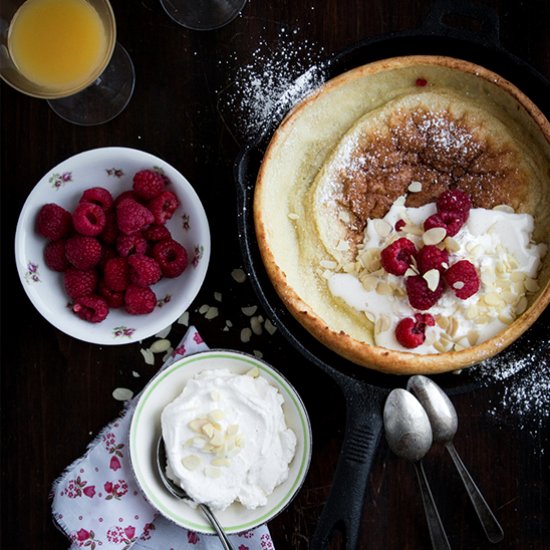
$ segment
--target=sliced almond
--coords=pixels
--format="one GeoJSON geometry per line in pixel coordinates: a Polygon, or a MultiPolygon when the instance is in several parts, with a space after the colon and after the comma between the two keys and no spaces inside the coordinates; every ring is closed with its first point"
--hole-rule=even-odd
{"type": "Polygon", "coordinates": [[[392,231],[392,226],[386,221],[378,218],[373,220],[373,226],[375,231],[379,236],[383,237],[387,237],[392,231]]]}
{"type": "Polygon", "coordinates": [[[495,306],[503,305],[503,301],[499,296],[498,294],[494,293],[488,293],[483,297],[483,301],[488,305],[495,306]]]}
{"type": "Polygon", "coordinates": [[[199,456],[191,454],[182,458],[181,461],[182,465],[187,469],[191,471],[195,470],[200,467],[202,463],[202,459],[199,456]]]}
{"type": "Polygon", "coordinates": [[[417,181],[413,181],[409,184],[408,189],[408,191],[412,193],[417,193],[421,191],[422,191],[422,186],[421,182],[417,181]]]}
{"type": "Polygon", "coordinates": [[[524,282],[525,289],[529,292],[535,292],[539,289],[539,285],[536,279],[530,278],[526,278],[524,282]]]}
{"type": "Polygon", "coordinates": [[[211,420],[217,421],[221,420],[225,418],[225,414],[223,410],[219,409],[214,409],[208,415],[211,420]]]}
{"type": "Polygon", "coordinates": [[[276,332],[277,329],[269,319],[266,319],[265,323],[264,321],[264,327],[269,334],[272,335],[276,332]]]}
{"type": "Polygon", "coordinates": [[[504,324],[508,325],[512,323],[514,320],[514,318],[511,313],[504,312],[500,312],[498,316],[499,321],[500,321],[504,324]]]}
{"type": "Polygon", "coordinates": [[[240,338],[241,342],[245,343],[249,342],[252,335],[252,331],[250,328],[246,327],[241,330],[240,334],[240,338]]]}
{"type": "Polygon", "coordinates": [[[215,429],[214,425],[210,422],[207,422],[201,427],[201,431],[211,439],[214,435],[215,431],[215,429]]]}
{"type": "Polygon", "coordinates": [[[428,287],[432,292],[436,290],[439,284],[440,280],[440,274],[439,270],[435,269],[431,269],[424,273],[423,278],[426,282],[428,287]]]}
{"type": "Polygon", "coordinates": [[[242,269],[238,268],[233,270],[232,269],[231,275],[234,280],[239,283],[243,283],[246,279],[246,274],[242,269]]]}
{"type": "Polygon", "coordinates": [[[404,277],[415,276],[418,274],[417,270],[416,270],[412,267],[408,267],[405,273],[404,272],[404,277]]]}
{"type": "Polygon", "coordinates": [[[493,210],[505,212],[509,213],[513,213],[516,211],[510,206],[505,204],[501,204],[494,207],[493,206],[493,210]]]}
{"type": "Polygon", "coordinates": [[[206,466],[204,470],[205,475],[210,478],[218,478],[222,475],[222,471],[219,468],[211,466],[206,466]]]}
{"type": "Polygon", "coordinates": [[[523,282],[526,277],[525,273],[520,271],[515,271],[510,274],[510,279],[515,282],[519,281],[523,282]]]}
{"type": "Polygon", "coordinates": [[[212,466],[222,467],[226,467],[231,465],[231,461],[226,458],[221,457],[223,458],[217,458],[212,460],[211,462],[212,466]]]}
{"type": "Polygon", "coordinates": [[[448,327],[449,323],[449,318],[441,315],[442,316],[438,316],[436,320],[437,325],[443,329],[444,330],[448,327]]]}
{"type": "Polygon", "coordinates": [[[518,315],[522,314],[527,308],[528,302],[526,297],[522,296],[518,302],[515,309],[515,313],[518,315]]]}
{"type": "Polygon", "coordinates": [[[447,234],[446,229],[439,227],[435,227],[428,230],[422,235],[422,239],[425,245],[435,245],[443,241],[447,234]]]}
{"type": "Polygon", "coordinates": [[[252,367],[252,368],[248,370],[245,374],[252,377],[252,378],[256,378],[259,377],[260,373],[258,367],[252,367]]]}
{"type": "Polygon", "coordinates": [[[201,433],[202,429],[203,426],[209,422],[206,418],[196,418],[188,423],[188,427],[193,431],[197,433],[201,433]]]}
{"type": "Polygon", "coordinates": [[[393,295],[393,287],[388,283],[384,281],[379,281],[376,287],[376,292],[381,295],[389,296],[393,295]]]}
{"type": "Polygon", "coordinates": [[[479,337],[479,333],[480,332],[475,329],[473,329],[468,332],[467,336],[467,340],[468,340],[470,346],[475,346],[478,341],[479,337]]]}

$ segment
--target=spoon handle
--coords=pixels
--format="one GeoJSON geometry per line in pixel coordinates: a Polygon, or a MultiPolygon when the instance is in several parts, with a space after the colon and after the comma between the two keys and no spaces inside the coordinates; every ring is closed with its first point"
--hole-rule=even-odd
{"type": "Polygon", "coordinates": [[[449,442],[446,447],[461,477],[473,506],[478,517],[489,541],[493,543],[500,542],[504,536],[503,530],[481,493],[462,461],[453,443],[449,442]]]}
{"type": "Polygon", "coordinates": [[[413,463],[415,467],[427,521],[433,550],[450,550],[450,545],[437,508],[426,476],[422,461],[418,461],[413,463]]]}
{"type": "Polygon", "coordinates": [[[199,507],[206,517],[207,517],[219,538],[221,543],[224,550],[235,550],[235,548],[229,540],[227,536],[221,527],[213,513],[211,511],[209,507],[203,504],[198,504],[199,507]]]}

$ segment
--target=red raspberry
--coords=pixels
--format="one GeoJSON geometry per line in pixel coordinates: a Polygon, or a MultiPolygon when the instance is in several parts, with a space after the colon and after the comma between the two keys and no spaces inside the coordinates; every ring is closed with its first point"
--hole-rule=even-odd
{"type": "Polygon", "coordinates": [[[478,291],[480,287],[480,281],[476,270],[473,264],[467,260],[461,260],[451,265],[444,275],[447,285],[452,288],[456,296],[461,299],[467,299],[478,291]]]}
{"type": "Polygon", "coordinates": [[[88,295],[94,292],[97,284],[98,277],[95,270],[79,270],[73,267],[69,267],[63,274],[63,281],[65,290],[68,296],[73,300],[83,296],[88,295]]]}
{"type": "Polygon", "coordinates": [[[136,173],[133,178],[133,189],[140,198],[146,201],[150,200],[158,196],[164,189],[168,182],[166,177],[159,172],[149,169],[145,169],[136,173]]]}
{"type": "Polygon", "coordinates": [[[433,306],[442,295],[444,288],[443,281],[440,279],[438,286],[434,292],[428,288],[426,280],[421,275],[411,276],[406,278],[405,284],[410,306],[419,310],[426,310],[433,306]]]}
{"type": "Polygon", "coordinates": [[[114,211],[110,211],[106,213],[106,221],[104,229],[100,235],[101,240],[106,244],[110,245],[114,244],[119,233],[118,225],[117,224],[116,215],[114,211]]]}
{"type": "Polygon", "coordinates": [[[432,315],[428,314],[415,314],[415,319],[409,318],[402,319],[397,325],[395,331],[396,338],[401,345],[410,349],[415,348],[424,343],[426,326],[434,326],[435,321],[432,315]]]}
{"type": "Polygon", "coordinates": [[[160,267],[160,268],[164,277],[173,278],[179,276],[186,268],[188,264],[188,256],[184,247],[176,241],[172,239],[161,241],[155,244],[152,251],[152,255],[160,267]]]}
{"type": "Polygon", "coordinates": [[[146,207],[131,198],[126,198],[118,203],[117,208],[117,223],[120,230],[127,235],[143,230],[156,220],[151,211],[146,207]]]}
{"type": "Polygon", "coordinates": [[[54,271],[61,272],[65,271],[70,265],[66,257],[65,248],[66,250],[66,243],[65,239],[60,239],[48,242],[44,249],[44,259],[47,266],[54,271]]]}
{"type": "Polygon", "coordinates": [[[54,203],[49,203],[42,206],[37,214],[36,223],[36,229],[39,234],[51,240],[56,240],[68,236],[72,228],[72,217],[71,213],[62,207],[54,203]]]}
{"type": "Polygon", "coordinates": [[[164,225],[153,225],[143,231],[143,236],[147,241],[152,242],[157,242],[163,240],[172,238],[171,234],[168,228],[164,225]]]}
{"type": "Polygon", "coordinates": [[[103,281],[101,281],[98,286],[98,291],[100,295],[104,298],[110,308],[118,308],[124,306],[124,292],[115,291],[107,287],[103,281]]]}
{"type": "Polygon", "coordinates": [[[126,258],[122,257],[115,257],[108,260],[105,264],[103,274],[103,284],[109,289],[113,291],[122,292],[127,288],[129,281],[129,271],[126,258]]]}
{"type": "Polygon", "coordinates": [[[416,255],[416,248],[413,242],[406,238],[402,237],[392,243],[381,251],[381,263],[384,269],[389,273],[396,275],[403,275],[410,266],[412,260],[416,255]]]}
{"type": "Polygon", "coordinates": [[[435,227],[441,227],[446,229],[447,235],[451,237],[456,235],[465,222],[465,219],[462,213],[446,211],[442,211],[430,216],[424,221],[423,228],[426,231],[435,227]]]}
{"type": "Polygon", "coordinates": [[[117,237],[116,242],[116,248],[119,255],[125,257],[135,253],[140,254],[146,254],[148,244],[145,238],[139,233],[130,235],[126,235],[122,234],[117,237]]]}
{"type": "Polygon", "coordinates": [[[148,287],[143,287],[130,284],[126,290],[124,299],[126,311],[131,314],[147,314],[153,311],[156,305],[156,301],[157,301],[155,293],[148,287]]]}
{"type": "Polygon", "coordinates": [[[162,274],[160,267],[154,259],[142,254],[133,254],[127,258],[128,266],[128,270],[130,282],[136,285],[146,287],[156,283],[161,278],[162,274]]]}
{"type": "Polygon", "coordinates": [[[137,194],[132,190],[128,190],[119,194],[114,200],[114,206],[117,207],[119,203],[128,198],[130,198],[136,201],[136,202],[140,202],[140,200],[137,194]]]}
{"type": "Polygon", "coordinates": [[[148,203],[148,207],[154,216],[154,220],[157,225],[163,225],[172,217],[179,205],[179,201],[176,195],[170,191],[165,191],[150,201],[148,203]]]}
{"type": "Polygon", "coordinates": [[[469,195],[460,189],[445,190],[438,198],[436,202],[437,208],[439,212],[452,212],[461,214],[465,222],[468,219],[469,211],[472,207],[472,203],[469,195]]]}
{"type": "Polygon", "coordinates": [[[437,246],[431,245],[426,245],[420,249],[417,255],[417,265],[421,275],[432,269],[437,269],[442,273],[449,267],[449,255],[447,251],[439,249],[437,246]]]}
{"type": "Polygon", "coordinates": [[[77,299],[74,304],[72,309],[81,319],[93,323],[97,323],[103,321],[107,316],[109,312],[109,308],[106,301],[100,295],[90,294],[92,295],[83,296],[77,299]]]}
{"type": "Polygon", "coordinates": [[[84,201],[78,204],[75,209],[72,216],[74,228],[82,235],[91,236],[97,236],[104,230],[106,223],[106,216],[102,207],[94,203],[84,201]]]}
{"type": "Polygon", "coordinates": [[[395,224],[395,226],[394,227],[396,232],[398,232],[406,226],[406,224],[405,220],[401,219],[399,219],[395,224]]]}
{"type": "Polygon", "coordinates": [[[82,235],[76,235],[69,238],[66,243],[66,256],[69,262],[75,267],[81,270],[87,270],[98,264],[102,256],[102,246],[96,238],[82,235]]]}
{"type": "Polygon", "coordinates": [[[104,211],[108,211],[113,205],[114,200],[110,192],[106,189],[102,187],[93,187],[85,190],[81,197],[80,202],[90,202],[95,204],[101,207],[104,211]]]}

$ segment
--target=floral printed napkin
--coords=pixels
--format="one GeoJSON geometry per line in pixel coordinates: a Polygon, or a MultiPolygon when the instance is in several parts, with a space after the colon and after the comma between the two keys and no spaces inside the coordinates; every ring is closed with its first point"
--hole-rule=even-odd
{"type": "MultiPolygon", "coordinates": [[[[52,510],[55,523],[69,538],[72,550],[80,548],[110,550],[137,550],[141,549],[154,550],[206,550],[220,548],[220,543],[216,536],[195,533],[180,527],[160,516],[146,500],[139,488],[132,472],[129,455],[129,429],[133,411],[138,401],[135,396],[127,405],[120,417],[105,427],[90,445],[84,456],[72,463],[54,484],[52,490],[52,510]]],[[[230,537],[237,550],[270,550],[274,548],[268,529],[264,526],[230,537]]],[[[195,327],[191,326],[162,369],[183,356],[208,349],[195,327]]]]}

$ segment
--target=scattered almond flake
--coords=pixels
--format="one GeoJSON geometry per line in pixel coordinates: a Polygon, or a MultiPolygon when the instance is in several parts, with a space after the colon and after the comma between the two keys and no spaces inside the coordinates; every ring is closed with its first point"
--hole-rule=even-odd
{"type": "Polygon", "coordinates": [[[515,313],[518,315],[522,314],[527,308],[528,302],[526,297],[522,296],[518,302],[515,309],[515,313]]]}
{"type": "Polygon", "coordinates": [[[182,465],[187,469],[192,471],[197,469],[201,466],[202,462],[202,460],[199,456],[190,454],[184,457],[181,460],[182,465]]]}
{"type": "Polygon", "coordinates": [[[172,325],[170,325],[156,334],[155,333],[155,337],[160,338],[166,338],[170,332],[172,328],[172,325]]]}
{"type": "Polygon", "coordinates": [[[204,318],[209,320],[215,318],[219,315],[219,311],[217,307],[211,306],[213,307],[209,307],[204,316],[206,317],[204,318]]]}
{"type": "Polygon", "coordinates": [[[219,302],[222,302],[222,293],[220,292],[214,292],[214,299],[219,302]]]}
{"type": "Polygon", "coordinates": [[[413,193],[417,193],[421,191],[422,191],[422,186],[421,182],[417,181],[413,181],[409,184],[408,189],[408,191],[413,193]]]}
{"type": "Polygon", "coordinates": [[[403,195],[402,195],[396,199],[393,204],[396,206],[404,206],[406,201],[406,197],[403,195]]]}
{"type": "Polygon", "coordinates": [[[233,270],[232,269],[231,275],[234,280],[239,283],[243,283],[246,279],[247,278],[245,273],[242,269],[238,268],[233,270]]]}
{"type": "Polygon", "coordinates": [[[257,310],[257,306],[255,305],[251,306],[242,307],[241,310],[243,314],[249,317],[253,316],[256,312],[257,310]]]}
{"type": "Polygon", "coordinates": [[[440,280],[440,273],[438,269],[429,269],[422,277],[426,282],[428,287],[432,292],[436,290],[439,284],[440,280]]]}
{"type": "Polygon", "coordinates": [[[139,378],[141,376],[139,372],[135,371],[132,371],[132,376],[135,378],[139,378]]]}
{"type": "Polygon", "coordinates": [[[210,478],[218,478],[222,475],[222,471],[218,468],[211,466],[206,466],[204,471],[206,476],[210,478]]]}
{"type": "Polygon", "coordinates": [[[263,331],[262,326],[262,324],[259,316],[252,316],[250,320],[250,324],[252,332],[256,335],[261,335],[263,331]]]}
{"type": "Polygon", "coordinates": [[[248,370],[245,374],[252,377],[253,378],[257,378],[260,374],[258,367],[252,367],[252,368],[248,370]]]}
{"type": "Polygon", "coordinates": [[[263,358],[263,353],[259,350],[253,350],[253,355],[258,358],[260,359],[263,358]]]}
{"type": "Polygon", "coordinates": [[[535,292],[539,289],[539,285],[536,279],[530,278],[526,278],[524,282],[525,289],[529,292],[535,292]]]}
{"type": "Polygon", "coordinates": [[[142,355],[146,364],[150,365],[154,365],[155,361],[154,355],[153,352],[149,349],[143,349],[143,348],[139,350],[142,355]]]}
{"type": "Polygon", "coordinates": [[[342,252],[350,250],[349,249],[349,242],[344,240],[340,240],[337,245],[336,248],[337,251],[342,251],[342,252]]]}
{"type": "Polygon", "coordinates": [[[166,352],[162,359],[163,363],[167,361],[172,355],[174,350],[172,346],[170,346],[166,351],[166,352]]]}
{"type": "Polygon", "coordinates": [[[157,353],[163,353],[167,351],[171,346],[171,344],[169,340],[165,339],[159,339],[152,343],[149,349],[152,353],[156,354],[157,353]]]}
{"type": "Polygon", "coordinates": [[[501,204],[494,207],[493,206],[493,210],[495,210],[510,213],[515,213],[515,210],[510,206],[505,204],[501,204]]]}
{"type": "Polygon", "coordinates": [[[225,467],[229,466],[231,463],[229,459],[221,457],[223,458],[217,458],[212,460],[211,462],[212,466],[225,467]]]}
{"type": "Polygon", "coordinates": [[[386,237],[390,234],[392,230],[392,226],[386,221],[381,219],[374,219],[373,221],[374,229],[379,236],[382,237],[386,237]]]}
{"type": "Polygon", "coordinates": [[[336,270],[338,266],[338,263],[335,261],[327,260],[323,260],[320,262],[320,266],[327,269],[331,269],[336,270]]]}
{"type": "Polygon", "coordinates": [[[443,242],[445,246],[446,249],[450,252],[457,252],[460,248],[460,246],[458,242],[452,237],[446,237],[443,242]]]}
{"type": "Polygon", "coordinates": [[[299,215],[291,212],[291,213],[288,214],[288,218],[292,220],[297,220],[299,219],[299,215]]]}
{"type": "Polygon", "coordinates": [[[441,242],[445,239],[447,233],[445,228],[439,227],[435,227],[423,232],[422,239],[425,245],[435,245],[441,242]]]}
{"type": "Polygon", "coordinates": [[[132,399],[134,395],[133,391],[127,388],[117,387],[112,393],[113,398],[118,401],[127,401],[132,399]]]}
{"type": "Polygon", "coordinates": [[[240,334],[240,338],[241,342],[245,343],[249,342],[252,335],[252,331],[250,328],[246,327],[241,330],[240,334]]]}
{"type": "Polygon", "coordinates": [[[272,335],[276,332],[277,329],[275,325],[268,319],[267,318],[264,324],[264,327],[269,334],[272,335]]]}
{"type": "Polygon", "coordinates": [[[186,311],[178,318],[177,323],[186,326],[190,325],[189,324],[189,311],[186,311]]]}
{"type": "Polygon", "coordinates": [[[198,310],[199,313],[204,315],[209,310],[210,306],[208,304],[204,304],[200,306],[198,310]]]}
{"type": "Polygon", "coordinates": [[[416,270],[411,267],[409,267],[404,274],[404,277],[414,276],[418,274],[416,270]]]}

